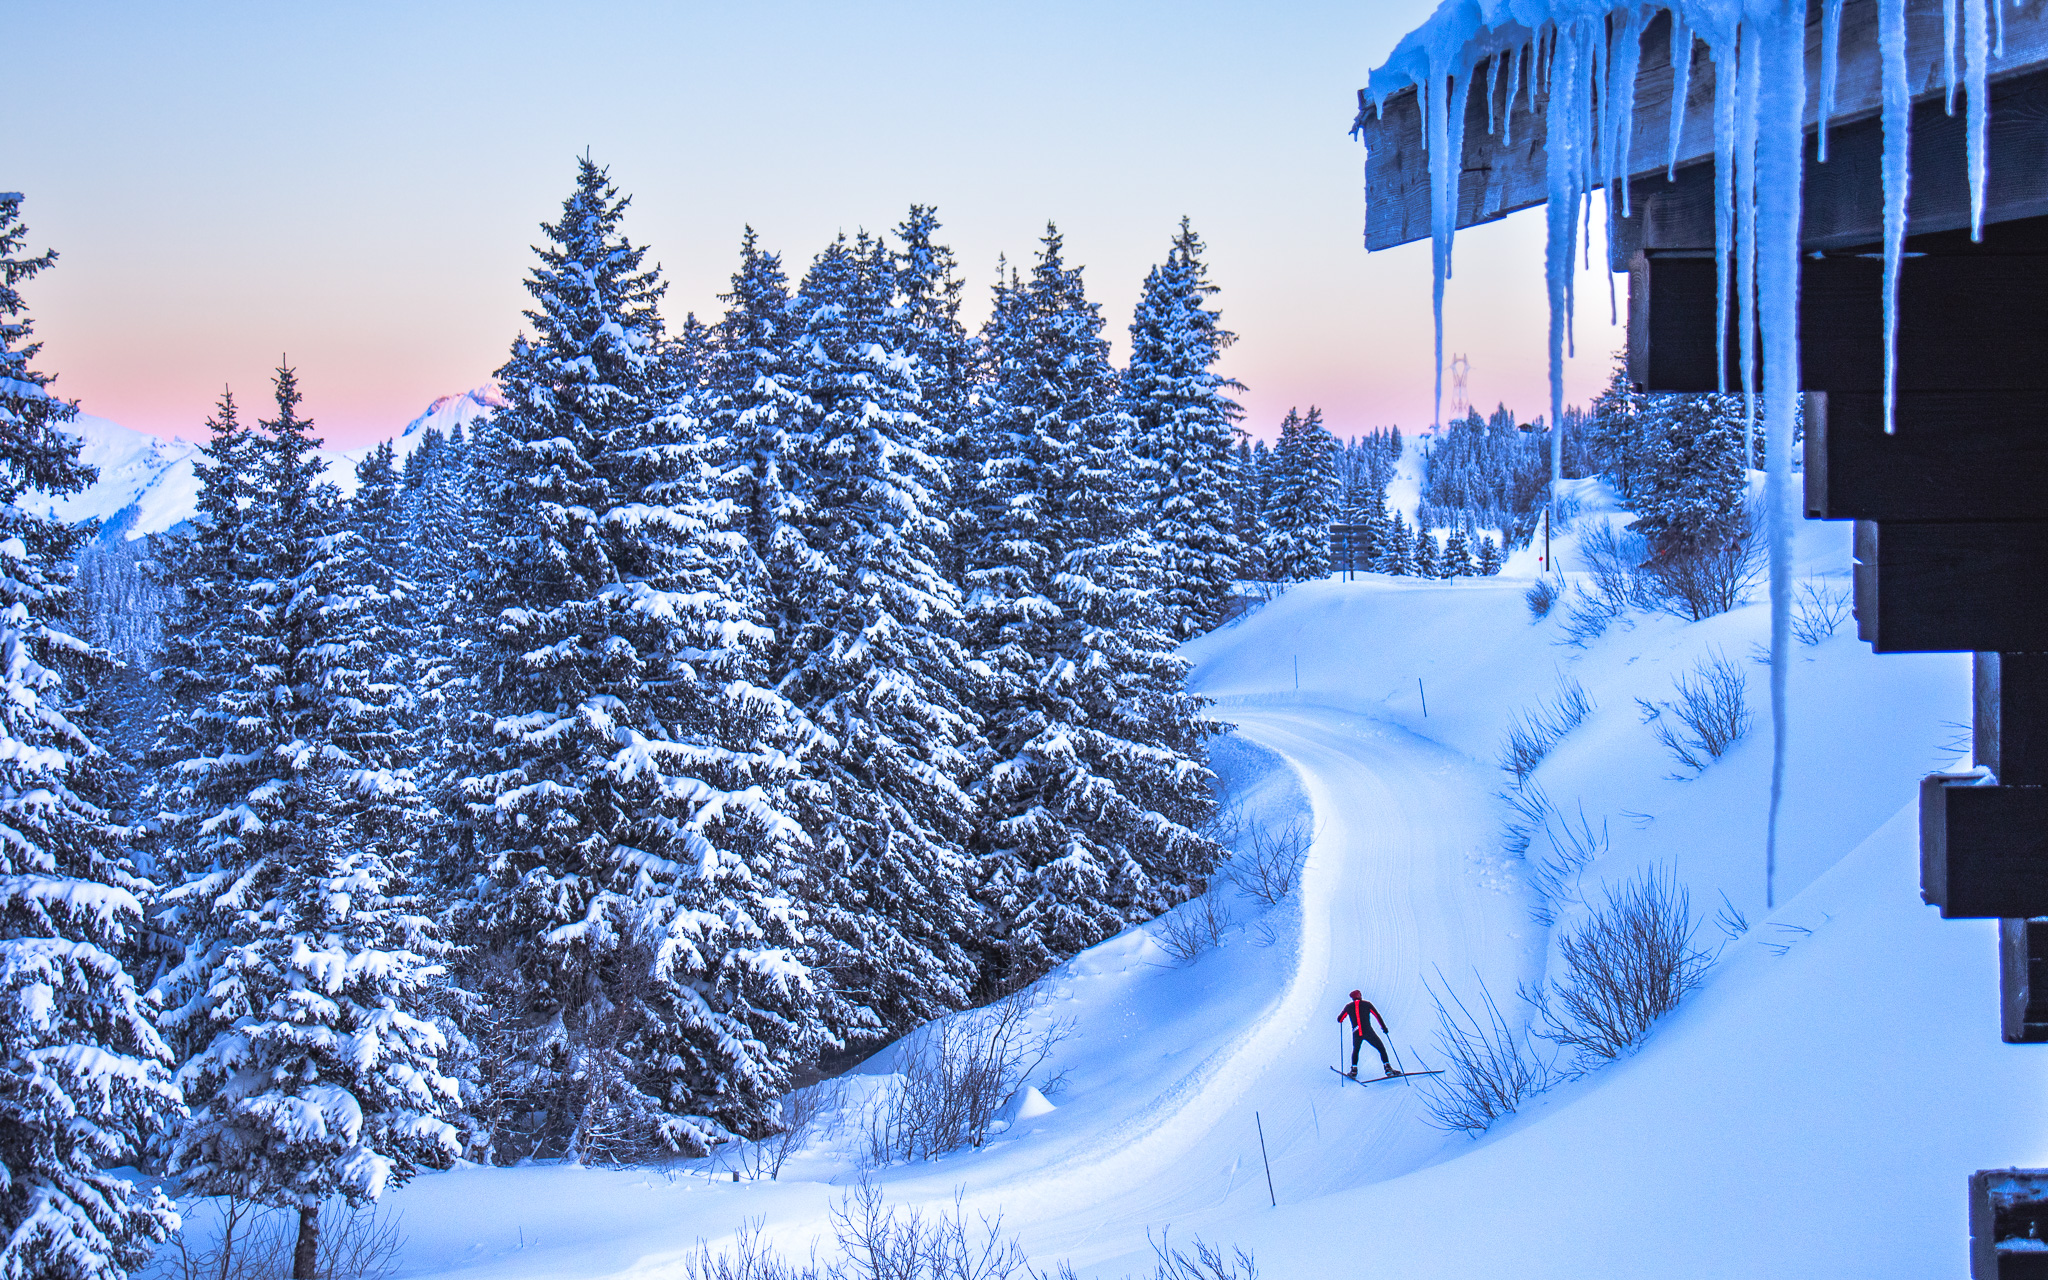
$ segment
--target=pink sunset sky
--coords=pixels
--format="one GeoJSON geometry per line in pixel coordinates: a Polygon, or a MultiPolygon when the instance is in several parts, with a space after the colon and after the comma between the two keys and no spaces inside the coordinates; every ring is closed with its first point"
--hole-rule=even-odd
{"type": "MultiPolygon", "coordinates": [[[[667,316],[715,315],[748,223],[794,275],[836,231],[892,228],[912,201],[936,205],[969,284],[969,322],[980,323],[1000,253],[1028,264],[1048,218],[1057,222],[1104,312],[1119,358],[1137,289],[1185,213],[1205,240],[1226,324],[1241,336],[1224,369],[1246,384],[1247,427],[1270,439],[1289,405],[1321,404],[1333,431],[1428,425],[1432,384],[1427,246],[1366,255],[1361,246],[1363,150],[1347,134],[1357,88],[1402,35],[1428,15],[1429,0],[1241,4],[1138,2],[798,4],[106,3],[30,0],[10,6],[10,111],[0,189],[23,190],[31,248],[56,247],[62,261],[26,290],[49,370],[86,411],[144,431],[195,438],[223,384],[259,403],[281,353],[298,367],[311,414],[337,448],[388,436],[436,397],[484,383],[517,333],[537,223],[555,215],[585,148],[634,199],[627,233],[651,248],[671,283],[667,316]]],[[[1531,213],[1462,234],[1447,306],[1448,348],[1470,356],[1472,400],[1534,416],[1546,407],[1541,215],[1531,213]]],[[[1597,274],[1580,280],[1579,357],[1568,365],[1567,398],[1581,402],[1602,384],[1619,339],[1597,274]]]]}

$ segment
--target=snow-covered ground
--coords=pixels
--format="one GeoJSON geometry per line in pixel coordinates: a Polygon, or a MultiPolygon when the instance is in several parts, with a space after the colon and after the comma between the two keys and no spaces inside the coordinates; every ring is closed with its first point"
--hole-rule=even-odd
{"type": "MultiPolygon", "coordinates": [[[[1941,920],[1918,902],[1913,797],[1918,775],[1967,753],[1968,661],[1960,655],[1874,658],[1845,625],[1793,664],[1790,780],[1775,912],[1763,908],[1763,830],[1770,753],[1760,603],[1699,624],[1639,614],[1581,649],[1562,644],[1558,616],[1532,623],[1522,600],[1528,578],[1430,583],[1367,577],[1301,586],[1188,649],[1197,682],[1236,729],[1217,762],[1254,821],[1277,825],[1310,812],[1316,836],[1298,897],[1270,911],[1222,888],[1240,924],[1193,965],[1175,965],[1147,926],[1097,946],[1045,979],[1045,1016],[1072,1019],[1073,1030],[1038,1083],[1065,1074],[1050,1112],[1021,1120],[981,1150],[875,1173],[891,1200],[998,1211],[1041,1263],[1068,1257],[1087,1275],[1149,1274],[1148,1229],[1244,1245],[1272,1277],[1383,1269],[1404,1276],[1916,1276],[1960,1273],[1965,1265],[1964,1177],[1975,1168],[2048,1162],[2048,1061],[1997,1039],[1995,928],[1941,920]],[[1385,1012],[1404,1057],[1435,1061],[1428,981],[1503,997],[1546,967],[1550,932],[1533,922],[1526,864],[1503,853],[1498,746],[1514,713],[1552,692],[1562,675],[1580,681],[1597,707],[1534,775],[1556,805],[1608,835],[1609,851],[1586,871],[1584,894],[1655,864],[1675,870],[1720,957],[1701,991],[1661,1024],[1639,1054],[1549,1094],[1476,1142],[1428,1126],[1421,1084],[1342,1085],[1330,1072],[1343,993],[1359,985],[1385,1012]],[[1717,652],[1747,671],[1758,727],[1700,778],[1681,782],[1635,701],[1670,699],[1673,676],[1717,652]],[[1727,945],[1711,920],[1725,896],[1753,928],[1727,945]]],[[[545,1166],[423,1175],[391,1197],[408,1237],[402,1276],[676,1276],[682,1252],[758,1218],[770,1239],[804,1252],[857,1172],[853,1134],[819,1137],[772,1182],[739,1182],[710,1162],[626,1171],[545,1166]]],[[[1805,525],[1800,570],[1846,588],[1848,527],[1805,525]]],[[[885,1083],[886,1053],[840,1086],[854,1099],[885,1083]]]]}
{"type": "MultiPolygon", "coordinates": [[[[165,531],[193,516],[200,485],[193,469],[200,445],[182,438],[164,439],[133,430],[103,418],[81,413],[66,429],[83,441],[81,460],[99,469],[98,482],[78,494],[24,498],[24,505],[36,505],[70,524],[98,518],[111,531],[132,539],[165,531]]],[[[400,460],[409,455],[430,427],[447,434],[458,424],[466,430],[499,401],[494,388],[486,387],[439,398],[393,437],[400,460]]],[[[328,467],[327,477],[347,495],[356,487],[355,466],[376,447],[375,443],[341,451],[321,450],[318,455],[328,467]]]]}

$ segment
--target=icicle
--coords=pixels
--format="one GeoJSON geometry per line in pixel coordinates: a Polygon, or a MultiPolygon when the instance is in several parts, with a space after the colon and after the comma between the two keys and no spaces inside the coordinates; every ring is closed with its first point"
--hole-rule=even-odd
{"type": "Polygon", "coordinates": [[[1495,103],[1498,75],[1500,67],[1500,56],[1496,55],[1488,59],[1488,74],[1486,91],[1487,129],[1488,136],[1493,136],[1496,132],[1495,103]]]}
{"type": "Polygon", "coordinates": [[[1818,159],[1824,163],[1828,157],[1828,125],[1835,103],[1839,61],[1838,52],[1840,25],[1843,0],[1825,0],[1821,49],[1822,55],[1822,77],[1819,108],[1818,159]]]}
{"type": "Polygon", "coordinates": [[[1630,158],[1633,142],[1633,119],[1635,100],[1635,86],[1640,66],[1643,11],[1631,8],[1620,34],[1620,50],[1614,58],[1609,82],[1616,95],[1610,107],[1610,134],[1613,144],[1612,160],[1609,165],[1609,201],[1612,205],[1614,186],[1620,187],[1622,216],[1628,216],[1631,209],[1631,194],[1629,188],[1630,158]]]}
{"type": "Polygon", "coordinates": [[[1957,0],[1943,0],[1943,55],[1946,113],[1952,116],[1954,112],[1957,83],[1955,52],[1956,40],[1955,29],[1957,0]]]}
{"type": "Polygon", "coordinates": [[[1964,5],[1966,101],[1966,146],[1970,185],[1972,241],[1981,241],[1987,163],[1986,151],[1989,100],[1987,83],[1988,75],[1989,39],[1985,3],[1997,4],[1997,0],[1961,0],[1964,5]]]}
{"type": "Polygon", "coordinates": [[[1667,180],[1675,181],[1676,169],[1686,111],[1689,89],[1693,35],[1683,16],[1674,9],[1671,16],[1671,58],[1673,69],[1673,95],[1670,116],[1669,155],[1667,166],[1667,180]]]}
{"type": "Polygon", "coordinates": [[[1881,169],[1884,203],[1884,259],[1882,285],[1884,340],[1884,428],[1887,435],[1894,431],[1898,283],[1906,226],[1909,155],[1908,142],[1911,106],[1906,57],[1906,0],[1878,0],[1882,104],[1883,153],[1881,169]]]}
{"type": "Polygon", "coordinates": [[[1463,156],[1469,93],[1474,78],[1472,64],[1462,61],[1453,72],[1453,87],[1446,124],[1446,139],[1448,147],[1445,186],[1447,218],[1443,250],[1443,278],[1448,280],[1454,277],[1453,247],[1457,231],[1463,156]]]}
{"type": "Polygon", "coordinates": [[[1988,0],[1992,11],[1994,26],[1994,54],[2002,58],[2005,53],[2005,29],[2003,0],[1988,0]]]}
{"type": "Polygon", "coordinates": [[[1503,126],[1504,146],[1512,146],[1512,122],[1515,100],[1518,95],[1522,61],[1522,45],[1517,45],[1512,53],[1505,97],[1503,126]]]}
{"type": "Polygon", "coordinates": [[[1544,68],[1550,87],[1550,100],[1545,115],[1547,201],[1546,282],[1549,298],[1549,373],[1551,397],[1551,473],[1549,491],[1552,520],[1561,476],[1563,389],[1563,369],[1578,206],[1578,151],[1587,128],[1586,104],[1576,100],[1583,79],[1577,60],[1579,40],[1564,40],[1564,31],[1553,28],[1549,66],[1544,68]]]}
{"type": "Polygon", "coordinates": [[[1432,191],[1433,300],[1435,347],[1435,392],[1433,423],[1441,427],[1444,334],[1443,300],[1450,267],[1457,218],[1465,112],[1472,78],[1465,63],[1431,70],[1426,89],[1431,107],[1426,135],[1432,191]]]}
{"type": "Polygon", "coordinates": [[[1766,862],[1766,904],[1774,909],[1779,821],[1783,806],[1789,727],[1787,684],[1790,664],[1791,560],[1795,494],[1791,466],[1795,405],[1799,380],[1798,295],[1804,148],[1801,124],[1806,95],[1803,5],[1780,5],[1751,46],[1745,26],[1745,62],[1753,51],[1768,66],[1760,69],[1761,100],[1752,111],[1758,137],[1755,222],[1758,240],[1758,292],[1763,327],[1766,425],[1766,501],[1770,555],[1773,754],[1766,862]]]}
{"type": "Polygon", "coordinates": [[[1744,21],[1739,30],[1735,190],[1737,287],[1740,373],[1745,415],[1745,456],[1754,456],[1755,426],[1757,309],[1756,286],[1757,254],[1756,202],[1759,186],[1756,169],[1762,85],[1761,32],[1754,21],[1744,21]]]}
{"type": "Polygon", "coordinates": [[[1728,391],[1726,375],[1728,367],[1727,339],[1729,316],[1736,134],[1735,105],[1737,85],[1736,44],[1732,36],[1722,45],[1709,45],[1715,66],[1714,117],[1716,194],[1715,211],[1715,248],[1717,268],[1716,317],[1717,389],[1724,394],[1728,391]]]}

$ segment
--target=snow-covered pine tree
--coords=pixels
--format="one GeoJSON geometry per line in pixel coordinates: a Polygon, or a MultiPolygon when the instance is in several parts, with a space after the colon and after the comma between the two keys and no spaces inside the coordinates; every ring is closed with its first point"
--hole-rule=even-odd
{"type": "Polygon", "coordinates": [[[175,757],[168,821],[182,879],[162,897],[168,924],[185,941],[186,955],[153,992],[184,1053],[178,1077],[194,1115],[172,1143],[168,1168],[197,1194],[231,1194],[299,1211],[294,1277],[313,1277],[321,1205],[332,1197],[362,1204],[421,1165],[445,1165],[459,1150],[455,1133],[438,1115],[454,1101],[455,1084],[438,1069],[443,1036],[412,1009],[441,947],[426,920],[410,911],[400,883],[416,832],[389,816],[413,803],[394,729],[396,689],[367,675],[381,664],[377,593],[364,585],[364,545],[342,526],[337,491],[325,481],[291,369],[278,370],[276,416],[250,446],[250,503],[240,516],[236,647],[204,714],[168,725],[175,757]]]}
{"type": "Polygon", "coordinates": [[[107,1170],[137,1160],[145,1142],[168,1127],[181,1102],[164,1063],[169,1059],[128,967],[149,886],[123,850],[127,833],[117,824],[110,766],[87,713],[92,680],[104,681],[111,659],[71,637],[63,623],[68,568],[84,533],[19,505],[24,493],[75,494],[96,480],[96,471],[79,461],[80,443],[61,430],[78,409],[47,390],[54,379],[31,365],[39,351],[18,285],[55,263],[55,252],[27,255],[18,193],[0,193],[0,558],[0,790],[0,1054],[0,1278],[7,1280],[121,1280],[177,1228],[178,1218],[162,1193],[143,1191],[107,1170]]]}
{"type": "Polygon", "coordinates": [[[1234,446],[1242,411],[1229,394],[1244,387],[1214,371],[1221,354],[1235,339],[1208,303],[1218,287],[1209,281],[1200,241],[1184,216],[1165,262],[1149,272],[1130,327],[1132,350],[1123,383],[1126,408],[1134,420],[1133,449],[1138,461],[1140,509],[1161,549],[1162,603],[1170,632],[1184,639],[1215,627],[1227,614],[1243,551],[1236,531],[1234,446]]]}
{"type": "Polygon", "coordinates": [[[1476,560],[1475,571],[1478,576],[1495,576],[1501,571],[1504,562],[1499,547],[1490,533],[1489,533],[1481,535],[1476,560]]]}
{"type": "Polygon", "coordinates": [[[1740,395],[1676,394],[1652,396],[1634,418],[1645,450],[1634,478],[1632,504],[1639,515],[1635,527],[1657,555],[1717,548],[1739,532],[1747,494],[1743,400],[1740,395]]]}
{"type": "Polygon", "coordinates": [[[957,591],[963,586],[966,550],[973,538],[971,496],[975,477],[973,421],[969,408],[977,370],[976,346],[958,317],[964,288],[952,250],[936,240],[940,225],[932,207],[914,204],[895,232],[898,245],[892,265],[896,294],[892,322],[903,334],[896,344],[918,361],[917,379],[921,400],[920,412],[932,431],[931,449],[944,467],[944,487],[937,494],[949,530],[939,549],[942,567],[957,591]]]}
{"type": "Polygon", "coordinates": [[[1334,464],[1336,441],[1323,426],[1319,409],[1312,406],[1305,416],[1290,408],[1272,455],[1273,484],[1267,507],[1266,561],[1275,581],[1315,581],[1329,575],[1330,527],[1338,514],[1334,464]]]}
{"type": "Polygon", "coordinates": [[[863,235],[850,246],[843,235],[814,260],[796,296],[791,384],[800,397],[786,437],[805,489],[790,522],[801,537],[779,543],[772,578],[794,590],[774,611],[796,623],[785,650],[789,668],[778,686],[824,735],[809,753],[798,815],[813,838],[802,886],[812,940],[858,1019],[844,1031],[859,1037],[892,1037],[970,1002],[980,967],[975,948],[987,931],[965,845],[972,833],[973,806],[963,787],[978,736],[968,701],[969,661],[959,645],[960,596],[941,564],[950,539],[945,500],[949,477],[937,451],[939,432],[921,413],[922,376],[931,375],[943,406],[960,368],[929,365],[913,348],[929,342],[943,360],[950,346],[926,332],[917,312],[930,298],[899,303],[897,266],[883,245],[863,235]]]}
{"type": "Polygon", "coordinates": [[[1412,560],[1414,575],[1423,578],[1435,578],[1443,576],[1438,543],[1434,531],[1419,519],[1415,536],[1412,560]]]}
{"type": "Polygon", "coordinates": [[[1451,578],[1473,576],[1475,569],[1471,551],[1471,533],[1467,526],[1460,524],[1452,527],[1445,543],[1438,567],[1440,576],[1451,578]]]}
{"type": "MultiPolygon", "coordinates": [[[[587,158],[526,284],[537,303],[498,378],[506,401],[478,437],[489,533],[475,591],[472,712],[461,783],[482,874],[472,969],[504,1020],[489,1036],[498,1064],[499,1159],[545,1154],[622,1160],[661,1150],[702,1154],[729,1133],[762,1134],[794,1067],[826,1047],[819,1008],[831,995],[807,962],[800,917],[787,892],[791,845],[802,840],[784,797],[802,743],[796,712],[764,683],[759,562],[708,487],[709,442],[696,419],[659,402],[673,387],[658,314],[662,283],[618,229],[628,202],[587,158]]],[[[771,426],[792,400],[736,377],[746,360],[768,381],[764,347],[783,342],[779,304],[750,320],[730,313],[718,355],[731,380],[718,389],[728,426],[771,426]]],[[[735,290],[749,307],[779,289],[772,261],[752,251],[735,290]]]]}
{"type": "Polygon", "coordinates": [[[1406,576],[1416,572],[1414,557],[1414,545],[1402,516],[1397,510],[1391,516],[1378,568],[1382,572],[1397,576],[1406,576]]]}
{"type": "Polygon", "coordinates": [[[969,613],[977,654],[992,676],[982,705],[990,750],[980,783],[983,895],[998,919],[999,949],[985,983],[998,990],[1029,979],[1061,959],[1199,892],[1222,851],[1196,830],[1210,808],[1205,738],[1214,731],[1185,687],[1185,668],[1152,595],[1158,558],[1138,515],[1127,433],[1098,309],[1086,296],[1079,271],[1065,265],[1058,231],[1050,226],[1027,288],[1021,322],[991,336],[993,378],[983,397],[983,436],[991,451],[982,482],[993,524],[983,530],[971,563],[969,613]]]}
{"type": "MultiPolygon", "coordinates": [[[[790,526],[803,480],[792,470],[788,434],[802,409],[790,368],[794,330],[788,285],[778,255],[761,249],[752,227],[743,232],[741,262],[721,300],[727,307],[712,335],[712,353],[699,411],[724,463],[723,487],[741,512],[741,527],[759,561],[766,566],[800,553],[801,533],[790,526]]],[[[768,620],[775,631],[769,671],[778,678],[787,667],[781,648],[793,630],[793,620],[775,615],[768,620]]],[[[794,594],[771,580],[768,587],[771,602],[794,594]]]]}

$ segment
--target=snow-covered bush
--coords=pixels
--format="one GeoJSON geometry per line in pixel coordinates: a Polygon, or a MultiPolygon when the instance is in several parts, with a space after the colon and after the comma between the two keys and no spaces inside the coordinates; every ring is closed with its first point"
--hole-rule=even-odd
{"type": "Polygon", "coordinates": [[[1655,607],[1658,597],[1643,567],[1648,552],[1641,538],[1632,532],[1603,522],[1582,535],[1579,548],[1586,579],[1571,596],[1564,620],[1565,641],[1580,647],[1603,634],[1612,623],[1623,618],[1629,610],[1655,607]]]}
{"type": "Polygon", "coordinates": [[[1678,676],[1673,683],[1678,696],[1675,701],[1654,703],[1638,700],[1657,737],[1683,769],[1696,776],[1725,754],[1752,727],[1753,715],[1747,704],[1746,678],[1738,665],[1721,653],[1700,658],[1692,672],[1678,676]],[[1674,727],[1673,719],[1683,728],[1674,727]]]}
{"type": "Polygon", "coordinates": [[[1791,627],[1792,633],[1801,643],[1809,647],[1816,646],[1830,638],[1851,613],[1850,594],[1810,575],[1795,595],[1791,627]]]}
{"type": "Polygon", "coordinates": [[[1596,836],[1581,805],[1575,823],[1553,809],[1545,812],[1541,828],[1549,849],[1530,872],[1531,885],[1538,899],[1531,916],[1545,927],[1553,924],[1561,907],[1582,902],[1579,886],[1581,876],[1609,847],[1608,827],[1604,817],[1601,830],[1596,836]]]}
{"type": "Polygon", "coordinates": [[[1537,768],[1557,742],[1586,719],[1595,708],[1595,703],[1576,679],[1560,675],[1558,690],[1551,698],[1518,714],[1501,749],[1499,766],[1521,783],[1537,768]]]}
{"type": "Polygon", "coordinates": [[[1548,615],[1562,593],[1559,584],[1549,576],[1539,576],[1525,592],[1524,598],[1531,615],[1532,621],[1540,620],[1548,615]]]}
{"type": "Polygon", "coordinates": [[[1041,1017],[1045,1000],[1028,989],[981,1008],[936,1020],[901,1040],[894,1053],[895,1080],[869,1103],[864,1116],[867,1161],[875,1165],[928,1158],[982,1143],[1003,1105],[1037,1072],[1071,1031],[1072,1022],[1041,1017]]]}
{"type": "Polygon", "coordinates": [[[1291,894],[1298,883],[1313,840],[1313,834],[1306,820],[1297,819],[1276,827],[1258,827],[1251,830],[1243,847],[1234,854],[1226,866],[1224,875],[1241,890],[1267,906],[1276,905],[1291,894]]]}
{"type": "Polygon", "coordinates": [[[1442,1129],[1476,1134],[1516,1111],[1520,1105],[1550,1088],[1559,1078],[1550,1064],[1533,1046],[1525,1029],[1510,1024],[1482,980],[1478,997],[1483,1015],[1477,1014],[1445,982],[1443,992],[1429,986],[1438,1019],[1437,1047],[1447,1059],[1446,1075],[1431,1080],[1426,1103],[1431,1123],[1442,1129]]]}
{"type": "Polygon", "coordinates": [[[776,1180],[789,1157],[802,1149],[826,1113],[840,1110],[843,1105],[838,1080],[794,1091],[781,1098],[774,1117],[775,1132],[765,1139],[740,1145],[733,1158],[733,1166],[753,1180],[776,1180]]]}
{"type": "Polygon", "coordinates": [[[1688,891],[1667,871],[1651,867],[1622,889],[1608,888],[1604,901],[1558,943],[1565,975],[1523,992],[1543,1022],[1538,1034],[1575,1054],[1574,1070],[1582,1073],[1627,1053],[1643,1041],[1655,1021],[1672,1009],[1701,982],[1713,958],[1691,945],[1698,926],[1691,915],[1688,891]]]}

